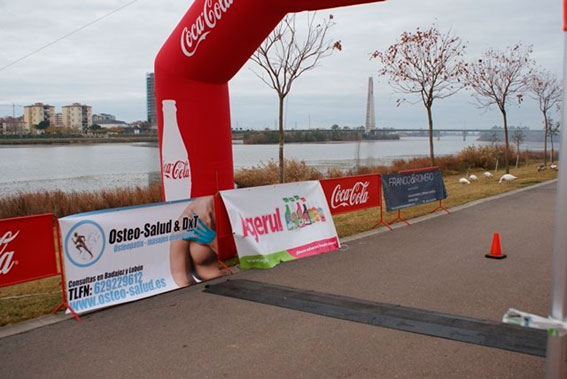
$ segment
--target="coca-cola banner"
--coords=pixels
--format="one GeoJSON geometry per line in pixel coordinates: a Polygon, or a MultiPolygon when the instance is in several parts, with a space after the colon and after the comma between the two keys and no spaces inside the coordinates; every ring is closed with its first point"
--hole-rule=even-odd
{"type": "Polygon", "coordinates": [[[382,184],[386,206],[388,211],[396,210],[436,201],[446,199],[447,195],[441,172],[438,168],[432,168],[387,175],[382,175],[382,184]]]}
{"type": "Polygon", "coordinates": [[[365,175],[353,176],[330,179],[325,179],[320,181],[326,197],[332,215],[381,206],[381,183],[379,174],[365,175]]]}
{"type": "Polygon", "coordinates": [[[217,241],[215,229],[214,196],[189,200],[108,210],[75,215],[60,219],[64,255],[67,293],[70,306],[79,313],[143,298],[190,285],[197,282],[225,275],[217,260],[217,241]]]}
{"type": "Polygon", "coordinates": [[[50,214],[34,216],[5,219],[0,220],[0,287],[56,275],[58,274],[57,268],[54,235],[54,217],[50,214]]]}
{"type": "Polygon", "coordinates": [[[155,61],[155,90],[161,167],[165,201],[212,195],[218,191],[233,188],[233,170],[228,82],[241,68],[266,37],[289,12],[297,12],[376,2],[380,0],[195,0],[162,47],[155,61]]]}
{"type": "Polygon", "coordinates": [[[221,191],[221,195],[227,210],[242,268],[270,268],[282,262],[303,258],[335,250],[341,247],[332,218],[322,189],[318,180],[225,191],[221,191]]]}

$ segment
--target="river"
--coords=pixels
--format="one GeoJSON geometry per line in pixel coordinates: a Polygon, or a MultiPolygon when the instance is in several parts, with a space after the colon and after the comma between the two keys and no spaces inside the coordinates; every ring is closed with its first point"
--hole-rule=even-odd
{"type": "MultiPolygon", "coordinates": [[[[130,144],[49,145],[0,146],[0,195],[6,195],[21,192],[31,192],[45,190],[82,191],[97,190],[131,186],[147,186],[150,174],[159,171],[158,148],[147,143],[128,143],[130,144]]],[[[349,168],[354,166],[357,153],[361,165],[374,164],[387,164],[396,159],[428,155],[428,139],[424,137],[412,137],[389,141],[364,141],[359,144],[355,142],[339,143],[289,144],[285,146],[286,157],[301,160],[324,171],[329,167],[349,168]]],[[[233,151],[235,168],[251,167],[272,159],[276,160],[278,155],[278,145],[251,145],[233,144],[233,151]]],[[[452,154],[458,152],[467,146],[485,144],[470,137],[465,141],[460,137],[446,136],[434,141],[436,155],[452,154]]],[[[522,149],[541,150],[543,144],[530,143],[522,145],[522,149]]]]}

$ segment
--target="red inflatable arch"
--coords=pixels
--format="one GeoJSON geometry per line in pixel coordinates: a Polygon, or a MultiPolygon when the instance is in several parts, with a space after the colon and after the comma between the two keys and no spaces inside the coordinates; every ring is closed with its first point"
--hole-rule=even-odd
{"type": "Polygon", "coordinates": [[[161,164],[165,201],[215,194],[219,190],[233,188],[233,165],[228,82],[246,62],[256,49],[287,13],[321,9],[375,2],[382,0],[196,0],[161,49],[155,61],[155,88],[161,164]]]}

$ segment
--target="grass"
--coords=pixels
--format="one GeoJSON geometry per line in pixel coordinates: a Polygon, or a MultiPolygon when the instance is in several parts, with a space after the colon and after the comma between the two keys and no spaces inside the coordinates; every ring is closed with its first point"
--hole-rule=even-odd
{"type": "MultiPolygon", "coordinates": [[[[59,191],[48,193],[14,195],[0,201],[0,218],[43,213],[53,213],[58,217],[92,210],[155,202],[160,200],[160,187],[157,185],[147,189],[135,188],[94,193],[78,193],[66,194],[59,191]]],[[[458,179],[463,176],[454,158],[447,158],[442,162],[444,166],[444,179],[449,197],[443,202],[446,207],[453,207],[505,192],[550,180],[556,178],[556,171],[549,170],[538,172],[535,163],[511,170],[511,173],[519,178],[516,182],[499,184],[497,180],[505,171],[499,170],[492,180],[486,180],[482,174],[484,169],[469,170],[471,174],[476,174],[480,180],[469,185],[458,184],[458,179]]],[[[55,277],[8,287],[0,288],[0,326],[33,318],[47,314],[55,308],[61,301],[59,277],[55,277]]],[[[337,216],[334,219],[338,234],[342,238],[370,230],[379,219],[379,208],[366,210],[337,216]]],[[[258,179],[270,182],[277,181],[277,167],[273,164],[267,164],[263,172],[260,168],[238,171],[235,176],[241,181],[239,186],[267,184],[258,183],[258,179]]],[[[306,167],[304,163],[292,162],[288,178],[299,180],[317,179],[324,176],[315,170],[306,167]]],[[[357,172],[348,173],[389,172],[419,167],[418,160],[396,161],[394,167],[360,168],[357,172]]],[[[428,214],[437,204],[433,203],[402,210],[402,214],[408,219],[428,214]]],[[[385,219],[389,220],[395,217],[395,213],[385,213],[385,219]]],[[[326,176],[340,176],[340,172],[333,170],[326,176]]],[[[424,161],[422,166],[427,166],[428,162],[424,161]]]]}
{"type": "Polygon", "coordinates": [[[56,308],[61,302],[61,290],[59,277],[48,278],[0,288],[0,326],[20,321],[35,318],[47,314],[56,308]]]}
{"type": "MultiPolygon", "coordinates": [[[[515,182],[498,184],[498,178],[505,173],[500,171],[490,180],[484,178],[483,174],[484,170],[471,170],[470,174],[474,174],[480,179],[468,185],[459,184],[458,180],[463,174],[444,175],[444,181],[449,197],[443,201],[444,206],[450,208],[520,188],[551,180],[556,178],[557,172],[550,170],[538,172],[536,167],[540,164],[533,164],[516,169],[511,169],[510,173],[518,177],[515,182]]],[[[379,208],[376,208],[335,216],[334,219],[338,234],[342,238],[370,230],[379,220],[379,208]]],[[[404,209],[400,212],[405,218],[409,219],[429,214],[439,203],[432,203],[404,209]]],[[[396,218],[397,212],[384,212],[384,217],[386,221],[396,218]]]]}

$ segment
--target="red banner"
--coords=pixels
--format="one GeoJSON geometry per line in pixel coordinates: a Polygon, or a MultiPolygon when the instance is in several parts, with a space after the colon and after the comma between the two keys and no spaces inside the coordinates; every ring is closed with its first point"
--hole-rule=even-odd
{"type": "Polygon", "coordinates": [[[369,208],[381,206],[381,179],[379,174],[352,176],[333,179],[326,179],[320,181],[332,214],[335,215],[369,208]]]}
{"type": "Polygon", "coordinates": [[[217,252],[219,260],[224,261],[235,257],[237,253],[232,230],[226,208],[220,195],[216,193],[215,198],[215,221],[217,240],[217,252]]]}
{"type": "Polygon", "coordinates": [[[56,260],[53,215],[49,214],[7,219],[0,220],[0,287],[56,275],[58,274],[56,260]]]}

